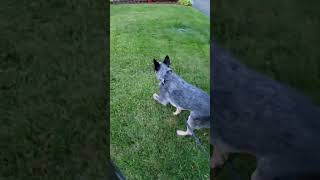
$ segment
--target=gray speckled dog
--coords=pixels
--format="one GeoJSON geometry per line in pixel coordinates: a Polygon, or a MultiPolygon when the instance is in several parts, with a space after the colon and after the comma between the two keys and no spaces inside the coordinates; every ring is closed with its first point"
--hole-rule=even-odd
{"type": "MultiPolygon", "coordinates": [[[[177,109],[174,115],[178,115],[182,110],[188,110],[191,112],[188,118],[187,122],[192,129],[210,128],[210,99],[209,95],[200,89],[190,84],[185,81],[172,71],[170,67],[170,60],[167,55],[162,63],[154,59],[154,71],[155,69],[157,79],[160,81],[160,94],[153,94],[153,98],[160,103],[164,105],[170,104],[177,108],[177,109]]],[[[192,131],[187,127],[187,131],[177,130],[177,135],[183,136],[192,135],[192,131]]]]}
{"type": "Polygon", "coordinates": [[[211,69],[214,88],[211,88],[211,92],[214,96],[211,104],[213,120],[214,122],[211,128],[211,142],[214,146],[212,164],[212,168],[216,169],[220,166],[222,166],[230,153],[247,153],[255,156],[257,160],[257,165],[256,169],[252,175],[250,180],[279,180],[288,179],[292,180],[303,179],[303,180],[320,179],[320,109],[312,103],[310,99],[305,97],[295,90],[270,78],[251,70],[242,64],[229,53],[215,44],[213,44],[211,69]]]}

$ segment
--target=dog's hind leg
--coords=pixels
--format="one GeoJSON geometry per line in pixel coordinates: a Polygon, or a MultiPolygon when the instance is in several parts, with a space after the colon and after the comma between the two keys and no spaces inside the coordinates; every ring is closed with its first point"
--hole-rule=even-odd
{"type": "Polygon", "coordinates": [[[216,145],[215,147],[214,145],[213,155],[211,161],[211,168],[215,169],[216,168],[223,166],[225,162],[228,158],[228,156],[229,154],[225,152],[216,145]]]}
{"type": "Polygon", "coordinates": [[[259,168],[257,168],[253,173],[251,176],[251,180],[267,180],[274,179],[272,175],[271,177],[271,175],[264,172],[259,168]]]}
{"type": "Polygon", "coordinates": [[[191,116],[192,115],[189,115],[187,123],[188,123],[187,130],[185,131],[179,130],[175,131],[177,132],[177,135],[182,136],[188,136],[192,135],[192,132],[193,128],[192,131],[190,128],[192,128],[194,127],[192,126],[193,122],[193,120],[191,116]],[[189,128],[189,125],[190,126],[191,127],[189,128]]]}
{"type": "Polygon", "coordinates": [[[261,158],[257,160],[257,165],[256,169],[251,176],[251,180],[267,180],[274,179],[275,177],[274,171],[273,173],[273,168],[269,160],[265,158],[261,158]]]}

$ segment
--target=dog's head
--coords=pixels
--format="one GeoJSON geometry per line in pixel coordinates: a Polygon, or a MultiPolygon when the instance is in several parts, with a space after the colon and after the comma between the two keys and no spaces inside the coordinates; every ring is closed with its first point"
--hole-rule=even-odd
{"type": "Polygon", "coordinates": [[[161,83],[164,79],[164,77],[168,71],[171,71],[170,66],[170,59],[168,55],[164,58],[163,62],[159,62],[155,59],[153,60],[154,62],[154,69],[156,73],[157,79],[161,81],[161,83]]]}

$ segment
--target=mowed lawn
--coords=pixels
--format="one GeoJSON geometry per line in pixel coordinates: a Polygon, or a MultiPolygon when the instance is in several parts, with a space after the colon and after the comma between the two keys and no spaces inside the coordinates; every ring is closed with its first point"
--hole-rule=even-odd
{"type": "MultiPolygon", "coordinates": [[[[192,138],[177,137],[176,130],[181,129],[185,130],[184,122],[190,112],[184,112],[177,117],[172,114],[175,110],[171,105],[163,106],[153,100],[152,93],[158,93],[158,85],[153,68],[153,58],[163,60],[166,54],[170,56],[173,70],[187,81],[209,93],[210,82],[209,78],[210,72],[209,63],[209,44],[210,34],[208,18],[193,8],[176,5],[111,5],[111,35],[110,48],[111,58],[110,71],[111,105],[110,109],[111,123],[111,157],[129,179],[209,179],[209,155],[201,151],[192,138]]],[[[197,134],[202,140],[205,147],[209,152],[209,130],[197,130],[197,134]]]]}

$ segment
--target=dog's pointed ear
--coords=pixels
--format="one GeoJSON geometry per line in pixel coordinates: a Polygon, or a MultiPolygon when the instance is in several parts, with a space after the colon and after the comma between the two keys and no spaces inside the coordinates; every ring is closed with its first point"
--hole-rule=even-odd
{"type": "Polygon", "coordinates": [[[154,65],[154,70],[157,71],[160,69],[160,65],[158,61],[155,59],[153,59],[154,65]]]}
{"type": "Polygon", "coordinates": [[[167,54],[163,62],[165,64],[169,67],[170,65],[170,59],[168,55],[167,54]]]}

